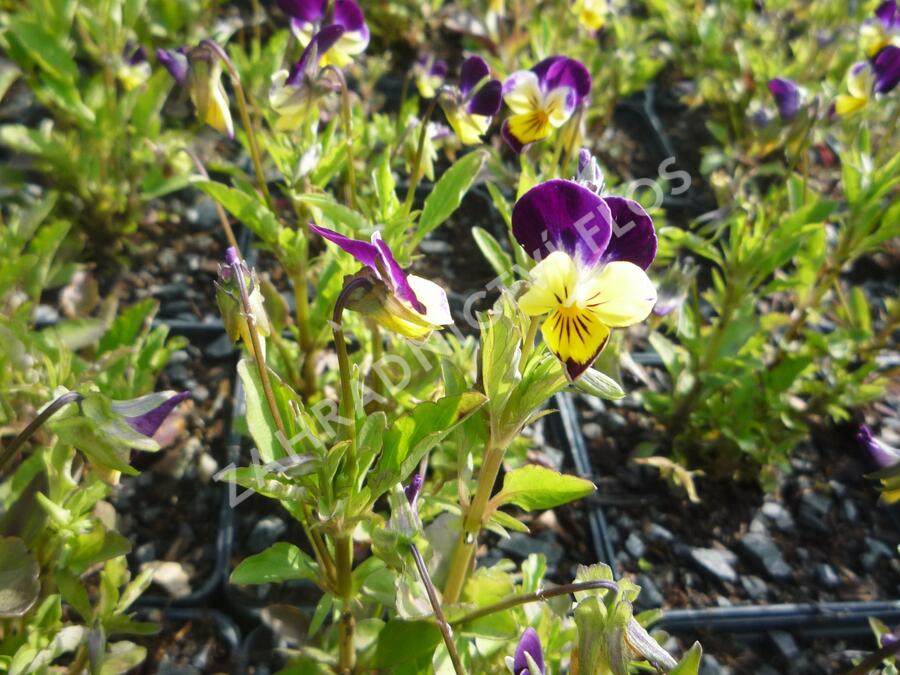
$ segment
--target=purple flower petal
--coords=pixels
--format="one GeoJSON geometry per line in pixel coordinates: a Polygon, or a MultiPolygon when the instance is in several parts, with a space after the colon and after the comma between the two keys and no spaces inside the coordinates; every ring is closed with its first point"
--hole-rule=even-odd
{"type": "Polygon", "coordinates": [[[554,179],[536,186],[527,192],[515,205],[512,216],[512,227],[515,237],[529,255],[539,261],[555,250],[562,250],[580,259],[584,264],[593,264],[600,260],[608,245],[612,234],[610,209],[604,200],[589,190],[570,180],[554,179]]]}
{"type": "Polygon", "coordinates": [[[646,270],[655,258],[657,247],[657,237],[651,218],[639,203],[629,199],[618,197],[603,197],[610,210],[612,221],[612,235],[602,258],[604,263],[618,260],[631,262],[646,270]]]}
{"type": "Polygon", "coordinates": [[[573,90],[576,96],[574,103],[575,106],[581,105],[590,92],[592,82],[592,78],[586,67],[580,61],[563,56],[550,56],[531,68],[541,82],[542,90],[549,91],[560,86],[566,86],[573,90]]]}
{"type": "Polygon", "coordinates": [[[304,73],[309,73],[317,68],[319,60],[346,32],[344,27],[337,24],[333,24],[323,28],[314,35],[304,50],[298,62],[293,66],[284,84],[291,86],[299,86],[303,81],[304,73]],[[315,53],[315,59],[313,59],[313,53],[315,53]]]}
{"type": "Polygon", "coordinates": [[[375,272],[379,272],[378,265],[380,254],[378,247],[371,243],[350,238],[332,230],[314,225],[315,224],[309,224],[310,229],[338,246],[353,257],[362,264],[370,268],[375,272]]]}
{"type": "Polygon", "coordinates": [[[900,9],[897,4],[896,0],[887,0],[877,7],[875,14],[877,18],[888,31],[900,29],[900,9]]]}
{"type": "Polygon", "coordinates": [[[509,120],[505,119],[501,127],[501,135],[503,139],[512,150],[517,154],[521,154],[526,148],[528,144],[524,144],[512,134],[509,128],[509,120]]]}
{"type": "Polygon", "coordinates": [[[417,312],[424,315],[427,311],[425,305],[419,301],[408,281],[405,273],[395,259],[392,252],[386,242],[382,238],[377,230],[373,235],[372,242],[378,249],[384,270],[378,270],[380,274],[387,273],[391,277],[387,280],[396,295],[411,304],[417,312]]]}
{"type": "Polygon", "coordinates": [[[240,261],[240,257],[235,247],[227,247],[225,255],[225,260],[227,265],[232,265],[240,261]]]}
{"type": "Polygon", "coordinates": [[[769,80],[767,85],[774,98],[780,114],[781,118],[786,121],[792,119],[798,111],[800,106],[800,94],[798,86],[793,80],[779,77],[769,80]]]}
{"type": "Polygon", "coordinates": [[[348,32],[362,32],[368,36],[368,29],[366,25],[363,11],[357,3],[353,0],[336,0],[333,13],[333,22],[341,26],[348,32]]]}
{"type": "Polygon", "coordinates": [[[327,8],[328,0],[278,0],[277,4],[281,10],[293,18],[305,23],[317,23],[324,17],[327,8]]]}
{"type": "Polygon", "coordinates": [[[481,80],[490,75],[490,69],[486,61],[482,58],[478,56],[471,56],[463,62],[460,73],[460,84],[459,88],[463,95],[467,95],[481,80]]]}
{"type": "MultiPolygon", "coordinates": [[[[525,655],[527,652],[539,668],[542,675],[545,672],[544,661],[540,640],[536,632],[533,628],[529,627],[524,632],[517,646],[514,658],[513,667],[514,675],[529,675],[529,665],[525,655]]],[[[530,675],[538,675],[532,673],[530,675]]]]}
{"type": "Polygon", "coordinates": [[[475,93],[470,100],[467,106],[468,113],[473,114],[487,116],[494,116],[499,112],[502,102],[502,84],[497,80],[490,80],[475,93]]]}
{"type": "Polygon", "coordinates": [[[893,90],[900,81],[900,47],[893,45],[888,45],[879,51],[873,62],[873,69],[875,77],[874,92],[881,94],[886,94],[893,90]]]}
{"type": "Polygon", "coordinates": [[[856,435],[856,439],[860,446],[868,455],[871,461],[879,468],[886,468],[900,462],[900,450],[882,443],[876,439],[867,425],[861,424],[856,435]]]}
{"type": "Polygon", "coordinates": [[[187,57],[181,50],[169,50],[158,48],[156,52],[157,59],[166,69],[175,80],[179,86],[185,85],[188,76],[189,66],[187,57]]]}
{"type": "Polygon", "coordinates": [[[147,54],[146,49],[142,46],[138,46],[131,54],[126,60],[129,65],[136,65],[147,62],[147,54]]]}
{"type": "Polygon", "coordinates": [[[410,505],[413,509],[415,511],[417,507],[417,502],[423,483],[423,476],[419,473],[415,473],[411,478],[410,484],[404,488],[405,495],[410,505]]]}
{"type": "Polygon", "coordinates": [[[152,409],[142,414],[124,418],[127,423],[136,431],[144,436],[151,437],[155,434],[166,418],[178,404],[190,397],[190,392],[185,391],[173,395],[152,409]]]}

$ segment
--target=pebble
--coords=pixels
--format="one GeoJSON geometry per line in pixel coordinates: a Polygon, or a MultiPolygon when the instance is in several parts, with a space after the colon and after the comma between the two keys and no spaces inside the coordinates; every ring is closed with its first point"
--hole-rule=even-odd
{"type": "Polygon", "coordinates": [[[748,597],[753,600],[764,600],[768,594],[768,587],[764,580],[755,575],[741,575],[741,584],[748,597]]]}
{"type": "Polygon", "coordinates": [[[135,561],[140,564],[146,563],[154,560],[157,556],[157,554],[155,542],[147,542],[137,547],[134,552],[135,561]]]}
{"type": "Polygon", "coordinates": [[[597,440],[603,437],[604,433],[601,425],[593,422],[587,422],[582,427],[582,434],[589,440],[597,440]]]}
{"type": "Polygon", "coordinates": [[[785,532],[790,531],[796,526],[793,518],[789,511],[781,504],[777,502],[769,501],[763,504],[761,511],[764,516],[774,523],[778,529],[785,532]]]}
{"type": "Polygon", "coordinates": [[[799,512],[799,517],[800,523],[806,527],[825,533],[830,533],[830,528],[826,520],[832,506],[832,502],[829,497],[815,492],[809,491],[802,494],[799,512]]]}
{"type": "Polygon", "coordinates": [[[704,654],[702,662],[699,671],[699,675],[730,675],[733,671],[729,668],[721,664],[710,654],[704,654]]]}
{"type": "Polygon", "coordinates": [[[600,415],[602,426],[610,432],[620,431],[628,427],[628,421],[621,415],[612,411],[607,411],[600,415]]]}
{"type": "Polygon", "coordinates": [[[796,642],[791,634],[785,631],[772,631],[769,635],[780,658],[789,663],[794,661],[800,655],[800,650],[796,642]]]}
{"type": "Polygon", "coordinates": [[[523,559],[533,553],[541,553],[545,555],[548,567],[555,568],[564,557],[565,551],[552,532],[543,532],[535,536],[528,536],[521,533],[513,533],[509,539],[501,539],[498,546],[503,552],[517,559],[523,559]]]}
{"type": "Polygon", "coordinates": [[[253,553],[261,552],[276,542],[281,535],[286,531],[287,525],[283,519],[273,515],[269,515],[264,517],[257,522],[252,529],[248,539],[248,544],[249,550],[253,553]]]}
{"type": "Polygon", "coordinates": [[[654,523],[647,528],[647,535],[650,539],[655,541],[670,542],[674,540],[674,535],[669,530],[662,526],[654,523]]]}
{"type": "Polygon", "coordinates": [[[707,548],[691,548],[688,552],[688,556],[701,571],[721,581],[735,583],[738,577],[733,567],[733,555],[719,549],[707,548]]]}
{"type": "Polygon", "coordinates": [[[866,550],[861,557],[861,562],[863,567],[867,572],[871,572],[877,565],[881,559],[892,560],[894,553],[891,548],[881,541],[870,537],[865,537],[866,550]]]}
{"type": "Polygon", "coordinates": [[[153,569],[153,582],[159,585],[171,596],[175,598],[183,597],[189,595],[191,591],[190,582],[190,576],[183,565],[177,562],[171,561],[151,561],[141,565],[141,570],[149,569],[153,569]]]}
{"type": "Polygon", "coordinates": [[[641,574],[636,577],[635,582],[641,589],[641,593],[635,601],[635,604],[639,610],[653,609],[661,607],[664,602],[664,597],[658,586],[649,576],[641,574]]]}
{"type": "Polygon", "coordinates": [[[209,453],[203,452],[199,457],[197,463],[197,475],[200,480],[205,483],[210,482],[218,470],[219,464],[209,453]]]}
{"type": "Polygon", "coordinates": [[[792,572],[775,543],[767,533],[751,532],[744,536],[741,541],[741,546],[744,551],[753,561],[759,567],[771,578],[778,580],[787,579],[791,577],[792,572]]]}
{"type": "Polygon", "coordinates": [[[227,358],[233,355],[236,350],[234,345],[227,334],[223,334],[208,345],[205,350],[205,355],[209,358],[215,360],[219,360],[227,358]]]}
{"type": "Polygon", "coordinates": [[[819,581],[823,586],[829,589],[833,589],[838,588],[841,584],[841,580],[837,572],[834,567],[826,563],[821,563],[816,566],[816,574],[819,581]]]}
{"type": "Polygon", "coordinates": [[[841,509],[843,517],[848,523],[853,524],[858,523],[859,511],[855,502],[850,499],[845,499],[841,504],[841,509]]]}
{"type": "Polygon", "coordinates": [[[624,546],[629,555],[636,560],[642,558],[646,552],[646,546],[637,533],[632,531],[626,540],[624,546]]]}

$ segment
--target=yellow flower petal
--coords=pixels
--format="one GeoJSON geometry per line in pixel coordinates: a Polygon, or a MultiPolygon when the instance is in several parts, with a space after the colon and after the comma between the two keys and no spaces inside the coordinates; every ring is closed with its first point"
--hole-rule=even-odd
{"type": "Polygon", "coordinates": [[[444,110],[448,121],[459,139],[464,145],[473,145],[481,143],[481,136],[487,131],[491,118],[486,116],[471,114],[460,108],[456,110],[450,111],[444,110]]]}
{"type": "Polygon", "coordinates": [[[563,125],[571,117],[571,111],[567,109],[566,101],[570,90],[568,87],[559,87],[549,92],[544,101],[544,110],[547,112],[551,126],[558,128],[563,125]]]}
{"type": "Polygon", "coordinates": [[[513,75],[515,86],[508,92],[504,94],[504,101],[514,114],[525,114],[533,112],[541,107],[543,97],[540,90],[538,77],[533,71],[519,71],[513,75]]]}
{"type": "Polygon", "coordinates": [[[572,361],[580,365],[589,365],[601,351],[609,336],[611,330],[598,319],[592,312],[573,307],[564,307],[560,306],[546,319],[542,326],[543,337],[550,350],[563,362],[572,361]]]}
{"type": "Polygon", "coordinates": [[[545,110],[538,110],[533,112],[511,116],[508,120],[508,125],[509,133],[523,145],[525,145],[545,139],[549,136],[553,128],[550,122],[550,116],[545,110]]]}
{"type": "Polygon", "coordinates": [[[864,65],[854,75],[852,68],[848,75],[847,80],[847,88],[851,96],[860,99],[867,99],[871,92],[874,84],[873,74],[871,69],[868,65],[864,65]]]}
{"type": "Polygon", "coordinates": [[[213,88],[206,108],[204,121],[213,128],[231,137],[235,136],[234,135],[233,123],[228,103],[227,97],[220,81],[213,88]]]}
{"type": "Polygon", "coordinates": [[[624,261],[614,261],[603,266],[598,273],[579,285],[578,304],[594,314],[599,321],[611,327],[624,327],[643,321],[650,313],[656,301],[656,290],[646,273],[635,264],[624,261]]]}
{"type": "Polygon", "coordinates": [[[868,97],[859,98],[846,95],[840,95],[836,98],[835,105],[835,113],[841,116],[845,116],[855,112],[861,109],[867,105],[868,101],[868,97]]]}
{"type": "Polygon", "coordinates": [[[578,271],[575,261],[567,254],[561,251],[554,251],[531,270],[532,283],[530,288],[519,300],[519,306],[525,313],[531,316],[538,316],[553,311],[567,300],[569,295],[575,290],[578,279],[578,271]]]}
{"type": "Polygon", "coordinates": [[[578,16],[579,21],[587,30],[597,31],[604,25],[607,8],[607,4],[605,0],[579,0],[573,5],[573,10],[578,16]]]}

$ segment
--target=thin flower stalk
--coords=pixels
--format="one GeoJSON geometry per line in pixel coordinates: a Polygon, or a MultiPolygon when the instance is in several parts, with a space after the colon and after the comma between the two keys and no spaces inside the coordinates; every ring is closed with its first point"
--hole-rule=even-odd
{"type": "Polygon", "coordinates": [[[416,190],[422,174],[422,162],[426,138],[428,131],[428,126],[434,111],[438,98],[432,98],[422,119],[415,156],[414,155],[413,167],[404,203],[404,211],[407,215],[411,212],[416,190]]]}
{"type": "Polygon", "coordinates": [[[72,403],[81,401],[84,397],[78,392],[66,392],[53,401],[30,422],[23,431],[18,434],[0,454],[0,473],[16,455],[19,449],[51,417],[62,408],[72,403]]]}
{"type": "Polygon", "coordinates": [[[356,208],[356,183],[354,161],[352,118],[352,113],[350,105],[349,91],[345,76],[341,70],[333,65],[329,65],[322,70],[328,70],[334,74],[340,85],[341,93],[341,116],[346,138],[345,143],[346,151],[348,203],[352,210],[356,208]]]}
{"type": "MultiPolygon", "coordinates": [[[[220,202],[216,200],[212,200],[217,214],[230,247],[234,248],[239,257],[243,257],[226,212],[220,202]]],[[[189,156],[197,171],[204,179],[209,180],[209,175],[202,162],[195,152],[187,147],[183,147],[183,151],[189,156]]]]}
{"type": "Polygon", "coordinates": [[[434,616],[440,630],[451,660],[456,675],[465,675],[466,671],[463,666],[454,641],[451,628],[445,617],[433,583],[431,579],[424,561],[415,543],[410,543],[410,549],[433,610],[434,616]]]}

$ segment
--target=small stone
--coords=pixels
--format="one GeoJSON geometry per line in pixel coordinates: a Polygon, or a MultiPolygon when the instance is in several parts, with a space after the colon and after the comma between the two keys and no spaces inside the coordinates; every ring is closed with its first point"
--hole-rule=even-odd
{"type": "Polygon", "coordinates": [[[236,351],[235,346],[227,334],[223,334],[208,345],[205,350],[205,355],[210,359],[215,360],[219,360],[231,357],[236,351]]]}
{"type": "Polygon", "coordinates": [[[635,582],[641,589],[640,596],[634,601],[639,610],[653,609],[661,607],[664,602],[664,598],[662,593],[659,588],[649,576],[641,574],[636,577],[635,582]]]}
{"type": "Polygon", "coordinates": [[[829,485],[831,488],[832,492],[836,497],[840,498],[846,495],[847,490],[846,486],[838,481],[834,480],[830,480],[829,485]]]}
{"type": "Polygon", "coordinates": [[[135,548],[134,555],[135,561],[140,564],[146,563],[154,560],[157,556],[156,546],[154,542],[147,542],[135,548]]]}
{"type": "Polygon", "coordinates": [[[841,580],[837,572],[834,567],[826,563],[822,563],[816,566],[816,574],[819,581],[825,588],[832,589],[838,588],[841,584],[841,580]]]}
{"type": "Polygon", "coordinates": [[[796,642],[790,633],[783,631],[772,631],[769,635],[780,658],[787,662],[792,662],[800,654],[800,650],[796,642]]]}
{"type": "Polygon", "coordinates": [[[844,518],[848,523],[853,524],[858,523],[859,513],[858,508],[853,500],[849,499],[846,499],[841,502],[841,510],[844,518]]]}
{"type": "Polygon", "coordinates": [[[586,439],[591,440],[597,440],[603,437],[604,433],[601,425],[593,422],[587,422],[582,427],[582,432],[586,439]]]}
{"type": "Polygon", "coordinates": [[[637,560],[643,557],[646,552],[646,547],[644,543],[636,532],[631,532],[625,542],[625,548],[628,553],[633,559],[637,560]]]}
{"type": "Polygon", "coordinates": [[[829,533],[831,530],[826,519],[831,509],[832,503],[831,499],[827,496],[811,491],[807,491],[802,494],[799,512],[799,519],[801,524],[811,529],[824,533],[829,533]]]}
{"type": "Polygon", "coordinates": [[[202,403],[208,400],[210,395],[209,389],[203,385],[199,385],[191,391],[191,398],[194,402],[198,403],[202,403]]]}
{"type": "Polygon", "coordinates": [[[729,668],[720,664],[711,654],[704,654],[699,673],[701,675],[730,675],[733,671],[729,668]]]}
{"type": "Polygon", "coordinates": [[[757,514],[751,521],[749,528],[749,532],[760,533],[768,533],[768,528],[765,519],[761,515],[757,514]]]}
{"type": "Polygon", "coordinates": [[[203,452],[199,457],[197,463],[197,475],[200,480],[205,483],[208,483],[218,471],[218,463],[209,453],[203,452]]]}
{"type": "Polygon", "coordinates": [[[732,602],[725,596],[720,595],[716,597],[716,606],[721,607],[729,607],[733,606],[732,602]]]}
{"type": "Polygon", "coordinates": [[[608,411],[601,414],[601,423],[605,429],[612,432],[624,430],[628,425],[627,420],[621,415],[612,411],[608,411]]]}
{"type": "Polygon", "coordinates": [[[768,588],[764,580],[757,576],[753,575],[741,575],[741,584],[748,597],[753,600],[764,600],[768,594],[768,588]]]}
{"type": "Polygon", "coordinates": [[[691,548],[688,554],[690,558],[698,568],[701,571],[721,581],[733,583],[737,581],[737,574],[729,561],[729,556],[720,550],[711,548],[691,548]]]}
{"type": "Polygon", "coordinates": [[[517,559],[523,559],[533,553],[544,553],[549,567],[555,568],[564,557],[565,551],[552,532],[543,532],[534,537],[525,535],[521,533],[513,533],[509,539],[501,539],[498,546],[503,552],[517,559]]]}
{"type": "Polygon", "coordinates": [[[791,531],[795,526],[794,519],[788,510],[778,502],[768,501],[763,504],[761,511],[764,516],[774,523],[777,528],[782,531],[791,531]]]}
{"type": "Polygon", "coordinates": [[[151,561],[141,565],[141,570],[153,569],[153,582],[162,587],[171,597],[178,598],[189,595],[191,591],[190,582],[190,576],[184,566],[177,562],[171,561],[151,561]]]}
{"type": "Polygon", "coordinates": [[[251,552],[256,553],[261,552],[276,542],[281,535],[286,531],[287,527],[286,523],[279,517],[270,515],[259,520],[254,526],[248,538],[248,546],[251,552]]]}
{"type": "Polygon", "coordinates": [[[785,561],[780,551],[768,534],[752,532],[744,536],[741,542],[742,548],[755,564],[771,578],[781,580],[790,578],[792,573],[791,569],[785,561]]]}
{"type": "Polygon", "coordinates": [[[890,547],[881,541],[870,537],[865,537],[866,551],[861,557],[862,566],[867,572],[871,572],[877,565],[880,560],[884,559],[891,560],[894,554],[890,547]]]}
{"type": "Polygon", "coordinates": [[[674,535],[666,528],[653,522],[647,529],[647,535],[650,539],[655,541],[670,542],[674,540],[674,535]]]}

